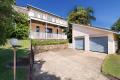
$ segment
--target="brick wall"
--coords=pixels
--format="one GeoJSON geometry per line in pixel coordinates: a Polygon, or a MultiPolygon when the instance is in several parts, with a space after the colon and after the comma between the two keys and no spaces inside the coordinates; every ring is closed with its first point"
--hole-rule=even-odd
{"type": "MultiPolygon", "coordinates": [[[[32,30],[35,31],[36,30],[36,26],[39,26],[40,28],[40,32],[45,32],[46,24],[46,23],[38,21],[32,20],[31,22],[32,30]]],[[[60,27],[59,30],[57,25],[47,24],[47,27],[52,29],[53,33],[57,33],[57,28],[59,31],[59,33],[62,33],[62,29],[60,27]]]]}

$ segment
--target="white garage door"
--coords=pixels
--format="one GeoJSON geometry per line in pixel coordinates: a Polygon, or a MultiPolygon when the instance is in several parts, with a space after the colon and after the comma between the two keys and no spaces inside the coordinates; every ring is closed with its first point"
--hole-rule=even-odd
{"type": "Polygon", "coordinates": [[[75,41],[75,48],[77,49],[84,50],[84,38],[76,38],[75,41]]]}
{"type": "Polygon", "coordinates": [[[99,52],[108,53],[108,37],[91,37],[90,40],[90,50],[93,51],[99,52]]]}

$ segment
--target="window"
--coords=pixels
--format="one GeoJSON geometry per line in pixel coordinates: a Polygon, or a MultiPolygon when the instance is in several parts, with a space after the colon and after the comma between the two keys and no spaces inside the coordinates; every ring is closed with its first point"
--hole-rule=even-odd
{"type": "Polygon", "coordinates": [[[52,33],[52,28],[47,28],[47,32],[46,30],[47,33],[52,33]]]}
{"type": "Polygon", "coordinates": [[[35,15],[33,11],[30,11],[29,14],[29,16],[34,16],[35,15]]]}
{"type": "Polygon", "coordinates": [[[48,21],[52,21],[52,16],[48,15],[47,14],[47,19],[48,21]]]}
{"type": "Polygon", "coordinates": [[[36,32],[40,32],[40,27],[38,26],[36,26],[36,32]]]}
{"type": "Polygon", "coordinates": [[[36,17],[38,17],[38,12],[34,11],[34,17],[38,18],[36,17]]]}
{"type": "Polygon", "coordinates": [[[59,31],[57,28],[57,34],[59,34],[58,30],[59,31]]]}
{"type": "Polygon", "coordinates": [[[46,19],[46,14],[43,14],[43,19],[46,19]]]}
{"type": "Polygon", "coordinates": [[[52,22],[55,22],[55,18],[52,18],[52,22]]]}
{"type": "Polygon", "coordinates": [[[43,13],[41,13],[41,17],[43,20],[43,13]]]}

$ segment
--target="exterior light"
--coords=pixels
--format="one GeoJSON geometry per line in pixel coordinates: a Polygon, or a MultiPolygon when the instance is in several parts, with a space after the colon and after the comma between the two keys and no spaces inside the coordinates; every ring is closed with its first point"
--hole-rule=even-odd
{"type": "Polygon", "coordinates": [[[14,53],[13,62],[13,73],[14,79],[12,80],[16,80],[16,47],[18,44],[18,40],[16,38],[12,38],[11,40],[10,38],[10,44],[12,45],[13,49],[13,55],[14,53]]]}
{"type": "Polygon", "coordinates": [[[14,38],[13,38],[11,39],[10,40],[10,44],[14,47],[18,45],[18,39],[14,38]]]}

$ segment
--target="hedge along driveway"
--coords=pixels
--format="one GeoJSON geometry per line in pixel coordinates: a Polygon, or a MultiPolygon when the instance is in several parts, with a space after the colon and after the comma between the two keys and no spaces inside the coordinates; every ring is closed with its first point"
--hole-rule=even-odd
{"type": "Polygon", "coordinates": [[[56,39],[52,40],[53,39],[45,40],[40,40],[34,39],[33,41],[32,39],[32,44],[33,46],[42,45],[51,45],[64,44],[68,43],[68,40],[61,40],[63,39],[59,40],[54,40],[56,39]]]}

